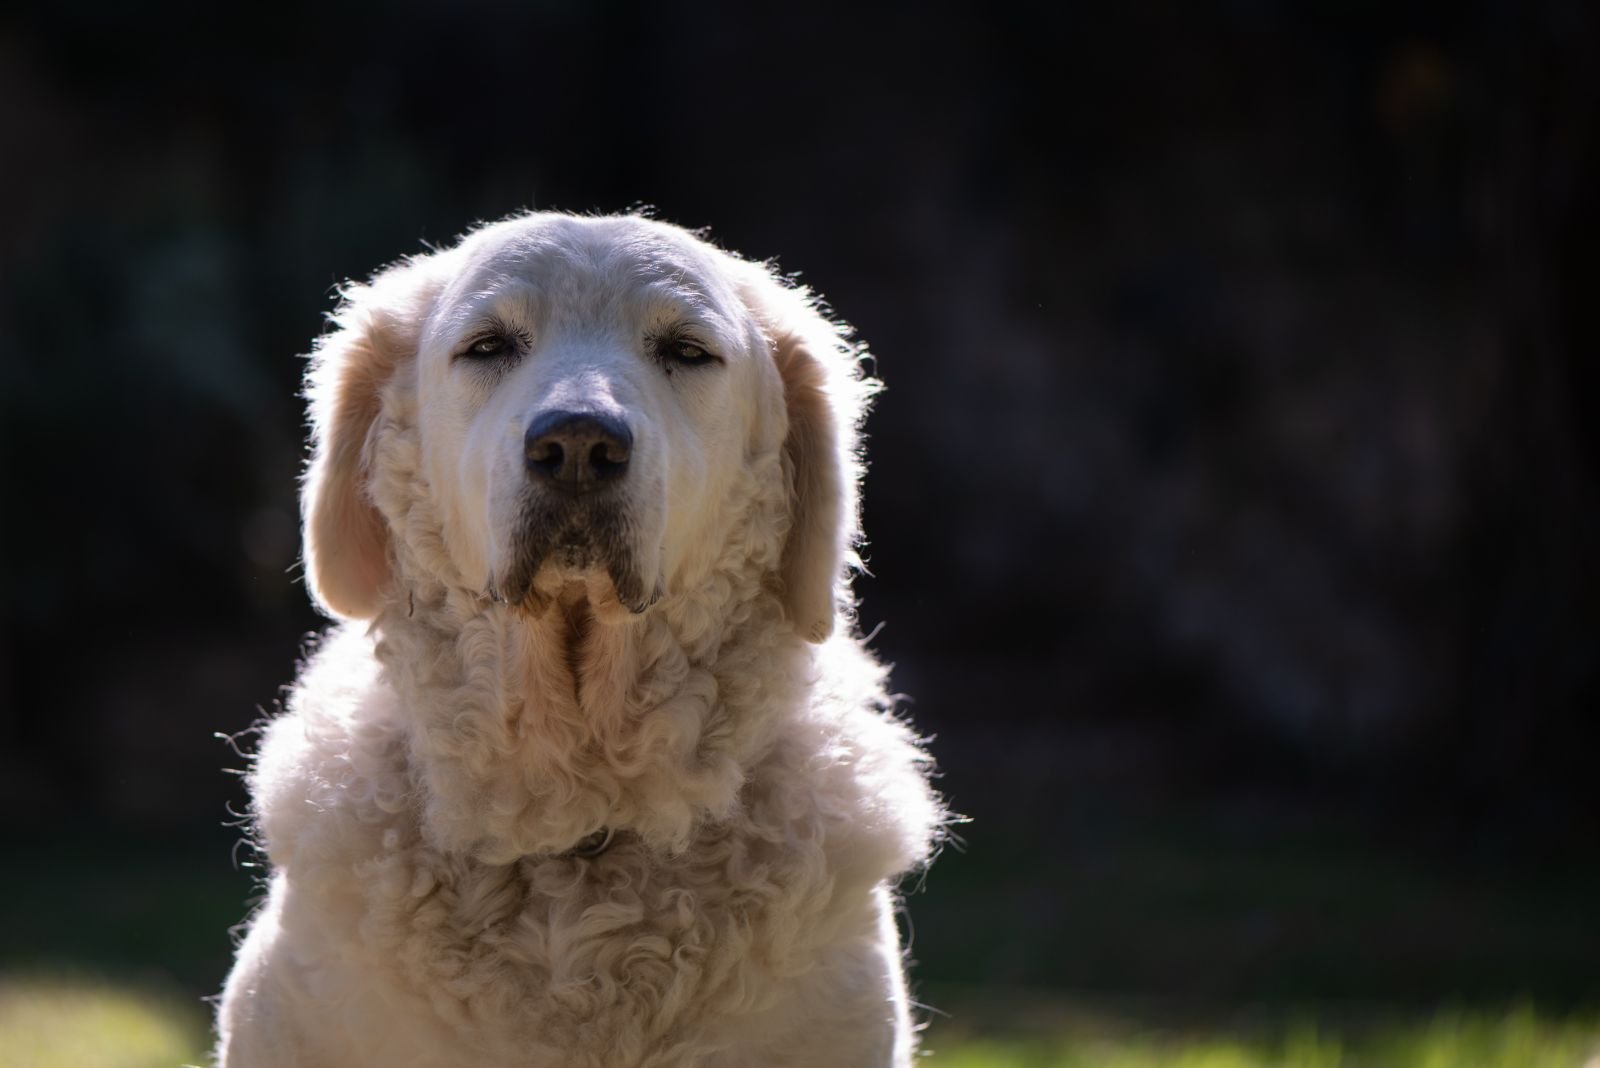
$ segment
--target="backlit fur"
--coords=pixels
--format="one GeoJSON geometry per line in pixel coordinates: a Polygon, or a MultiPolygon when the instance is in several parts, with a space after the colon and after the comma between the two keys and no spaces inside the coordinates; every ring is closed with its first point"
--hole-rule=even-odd
{"type": "Polygon", "coordinates": [[[884,671],[853,635],[847,560],[856,540],[857,428],[874,385],[860,374],[859,354],[801,290],[672,226],[639,218],[536,214],[482,228],[451,248],[403,262],[349,292],[307,376],[315,447],[304,493],[307,576],[321,605],[344,619],[308,660],[284,712],[270,723],[250,780],[258,838],[271,863],[270,896],[252,920],[220,1006],[218,1060],[228,1068],[368,1066],[909,1066],[914,1044],[894,916],[896,877],[928,861],[942,817],[916,737],[891,712],[884,671]],[[632,425],[636,443],[610,531],[587,555],[529,555],[529,527],[545,513],[523,467],[521,432],[537,409],[581,401],[605,406],[632,425]],[[689,322],[719,363],[678,367],[651,356],[650,333],[689,322]],[[518,332],[519,355],[491,368],[459,353],[485,314],[518,332]],[[595,857],[572,850],[607,827],[614,839],[595,857]]]}

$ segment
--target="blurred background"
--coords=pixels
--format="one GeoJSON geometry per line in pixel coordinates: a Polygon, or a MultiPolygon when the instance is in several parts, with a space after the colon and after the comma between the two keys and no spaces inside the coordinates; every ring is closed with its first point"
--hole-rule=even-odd
{"type": "Polygon", "coordinates": [[[221,11],[89,1],[0,14],[0,583],[0,1063],[148,1064],[119,1012],[170,1031],[171,1058],[203,1056],[205,996],[218,989],[255,889],[236,826],[243,759],[223,740],[274,709],[316,618],[298,576],[296,484],[305,448],[297,379],[339,282],[523,207],[610,211],[640,206],[803,277],[867,340],[888,388],[872,418],[861,617],[938,759],[963,842],[906,889],[935,1064],[1174,1063],[1202,1048],[1238,1064],[1424,1064],[1535,1064],[1576,1064],[1600,1043],[1600,717],[1596,277],[1600,153],[1595,10],[1581,2],[1101,4],[859,7],[476,1],[450,5],[286,3],[221,11]],[[112,1029],[114,1052],[59,1054],[61,1034],[112,1029]]]}

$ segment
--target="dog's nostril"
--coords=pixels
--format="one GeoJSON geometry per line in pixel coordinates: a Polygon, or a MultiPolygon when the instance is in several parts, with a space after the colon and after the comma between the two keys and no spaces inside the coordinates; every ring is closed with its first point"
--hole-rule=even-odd
{"type": "Polygon", "coordinates": [[[620,441],[602,441],[593,445],[590,455],[590,464],[598,472],[606,472],[626,465],[629,458],[629,448],[620,441]]]}
{"type": "Polygon", "coordinates": [[[564,451],[561,445],[553,441],[544,440],[536,443],[528,452],[528,458],[531,463],[550,468],[554,470],[559,469],[564,459],[564,451]]]}
{"type": "Polygon", "coordinates": [[[525,435],[525,460],[530,474],[559,488],[570,490],[586,490],[625,474],[631,452],[632,436],[626,425],[613,417],[600,413],[557,410],[543,413],[532,422],[525,435]]]}

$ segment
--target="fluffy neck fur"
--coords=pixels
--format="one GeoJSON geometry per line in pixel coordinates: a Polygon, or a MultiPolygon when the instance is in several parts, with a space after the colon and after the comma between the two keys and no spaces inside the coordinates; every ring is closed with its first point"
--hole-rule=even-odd
{"type": "Polygon", "coordinates": [[[659,849],[682,850],[698,826],[730,812],[749,770],[772,741],[776,723],[805,696],[814,652],[788,624],[773,586],[788,525],[785,474],[777,450],[750,463],[720,514],[740,518],[721,534],[722,551],[701,574],[669,576],[665,598],[637,620],[580,625],[558,604],[537,615],[486,600],[450,575],[438,521],[420,488],[414,431],[392,420],[373,437],[391,484],[374,486],[374,499],[399,534],[391,543],[402,547],[391,562],[396,579],[374,624],[379,659],[406,715],[409,757],[425,837],[434,848],[503,864],[521,856],[563,851],[602,827],[633,833],[659,849]]]}

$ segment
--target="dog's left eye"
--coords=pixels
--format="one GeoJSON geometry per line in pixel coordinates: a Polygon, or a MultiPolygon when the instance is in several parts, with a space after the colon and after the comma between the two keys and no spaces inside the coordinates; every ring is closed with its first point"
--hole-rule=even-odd
{"type": "Polygon", "coordinates": [[[721,362],[721,358],[710,352],[702,346],[686,338],[668,338],[656,339],[653,346],[656,357],[670,369],[673,365],[686,366],[698,366],[717,362],[721,362]]]}

